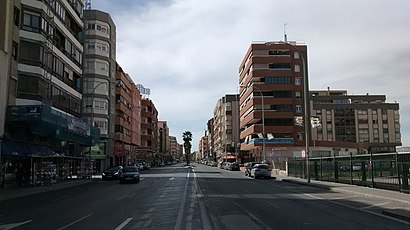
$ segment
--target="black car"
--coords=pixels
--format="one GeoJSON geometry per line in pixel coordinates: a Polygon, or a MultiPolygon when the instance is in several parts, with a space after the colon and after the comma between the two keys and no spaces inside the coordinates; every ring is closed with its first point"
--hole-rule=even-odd
{"type": "Polygon", "coordinates": [[[102,174],[102,180],[115,180],[119,178],[119,174],[123,167],[121,166],[116,166],[106,169],[102,174]]]}
{"type": "Polygon", "coordinates": [[[240,171],[240,165],[237,163],[233,163],[231,164],[229,169],[232,171],[240,171]]]}
{"type": "Polygon", "coordinates": [[[119,182],[122,183],[130,182],[134,182],[138,183],[140,180],[140,174],[139,170],[137,166],[125,166],[120,173],[119,178],[119,182]]]}

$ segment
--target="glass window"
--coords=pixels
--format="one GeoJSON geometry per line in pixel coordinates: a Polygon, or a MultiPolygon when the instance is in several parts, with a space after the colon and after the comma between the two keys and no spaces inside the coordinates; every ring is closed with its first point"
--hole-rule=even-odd
{"type": "Polygon", "coordinates": [[[300,105],[296,105],[296,111],[297,113],[301,113],[302,111],[302,106],[300,105]]]}
{"type": "Polygon", "coordinates": [[[295,85],[302,85],[302,78],[295,78],[295,85]]]}
{"type": "Polygon", "coordinates": [[[295,65],[295,72],[300,72],[300,65],[295,65]]]}

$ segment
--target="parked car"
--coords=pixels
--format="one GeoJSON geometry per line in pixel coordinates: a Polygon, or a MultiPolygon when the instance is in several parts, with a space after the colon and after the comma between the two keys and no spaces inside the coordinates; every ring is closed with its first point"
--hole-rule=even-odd
{"type": "Polygon", "coordinates": [[[158,165],[161,167],[165,167],[165,163],[163,162],[162,162],[158,165]]]}
{"type": "Polygon", "coordinates": [[[139,170],[137,166],[125,166],[121,171],[119,178],[120,183],[133,182],[134,182],[138,183],[140,180],[140,174],[139,170]]]}
{"type": "Polygon", "coordinates": [[[115,166],[107,169],[103,172],[102,173],[102,180],[115,180],[119,178],[120,171],[121,171],[123,167],[121,166],[115,166]]]}
{"type": "Polygon", "coordinates": [[[230,170],[233,171],[240,171],[240,165],[237,163],[233,163],[231,164],[230,165],[230,170]]]}
{"type": "Polygon", "coordinates": [[[250,175],[251,177],[258,178],[262,177],[267,178],[271,178],[271,172],[269,170],[269,166],[266,164],[256,164],[251,170],[250,175]]]}
{"type": "Polygon", "coordinates": [[[261,164],[262,163],[254,162],[249,162],[244,164],[245,170],[245,176],[249,176],[250,178],[251,174],[250,173],[252,168],[257,164],[261,164]]]}

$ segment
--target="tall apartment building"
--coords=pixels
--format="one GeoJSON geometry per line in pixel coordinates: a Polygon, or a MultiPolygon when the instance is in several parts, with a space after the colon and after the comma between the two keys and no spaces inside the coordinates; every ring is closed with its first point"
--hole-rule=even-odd
{"type": "Polygon", "coordinates": [[[304,148],[305,142],[304,127],[295,125],[295,118],[303,118],[304,112],[304,92],[308,92],[307,59],[307,46],[293,42],[264,42],[262,43],[254,43],[250,45],[239,68],[240,102],[240,125],[241,150],[251,150],[252,156],[259,160],[265,160],[270,157],[275,149],[283,149],[288,156],[292,156],[295,152],[301,153],[304,148]],[[304,67],[306,71],[304,75],[304,67]]]}
{"type": "Polygon", "coordinates": [[[131,150],[132,162],[134,162],[138,161],[138,153],[139,149],[141,146],[141,100],[142,98],[139,90],[136,85],[132,82],[131,93],[132,104],[131,121],[131,150]]]}
{"type": "MultiPolygon", "coordinates": [[[[58,154],[62,156],[73,155],[82,155],[90,148],[84,148],[93,144],[99,139],[99,131],[80,118],[82,111],[82,79],[83,52],[82,37],[84,25],[82,20],[83,14],[83,1],[79,0],[22,1],[16,0],[7,0],[0,3],[0,33],[1,65],[2,95],[0,99],[2,108],[0,113],[6,111],[6,120],[2,146],[2,157],[6,157],[10,154],[21,156],[31,156],[35,155],[50,156],[58,154]],[[5,100],[8,106],[5,111],[5,100]]],[[[59,176],[62,176],[62,168],[66,166],[64,162],[56,162],[59,176]]],[[[32,166],[31,171],[38,170],[29,162],[19,162],[27,167],[32,166]]],[[[0,118],[3,127],[3,114],[0,118]]]]}
{"type": "Polygon", "coordinates": [[[115,165],[125,165],[131,161],[132,155],[131,157],[132,134],[131,130],[132,112],[133,108],[132,104],[133,88],[133,82],[129,75],[123,71],[123,69],[117,63],[116,74],[116,81],[117,81],[115,90],[116,94],[115,101],[116,99],[115,109],[116,107],[115,124],[115,142],[114,146],[115,150],[115,165]]]}
{"type": "Polygon", "coordinates": [[[169,132],[169,128],[167,124],[167,121],[158,121],[158,153],[163,162],[164,160],[165,162],[165,158],[169,158],[171,152],[170,147],[169,132]]]}
{"type": "Polygon", "coordinates": [[[142,98],[141,107],[141,147],[139,151],[141,158],[147,162],[151,162],[158,165],[162,158],[158,153],[158,112],[154,104],[150,99],[146,98],[142,98]]]}
{"type": "Polygon", "coordinates": [[[213,128],[214,122],[214,118],[212,118],[207,121],[207,125],[208,141],[207,139],[208,145],[207,143],[208,147],[209,155],[209,160],[216,162],[216,152],[213,150],[215,149],[213,140],[214,134],[214,126],[213,128]]]}
{"type": "Polygon", "coordinates": [[[331,90],[320,90],[310,91],[311,107],[310,115],[320,121],[321,126],[311,128],[313,143],[311,150],[312,156],[343,155],[366,153],[395,152],[397,146],[401,146],[399,103],[386,103],[386,95],[348,95],[346,90],[331,90]]]}
{"type": "Polygon", "coordinates": [[[91,156],[96,162],[96,166],[97,170],[103,170],[108,167],[113,165],[114,157],[115,114],[115,85],[116,81],[115,77],[116,61],[116,27],[109,14],[96,10],[84,10],[84,22],[85,26],[83,72],[83,117],[88,119],[91,125],[100,129],[100,141],[91,147],[91,156]]]}
{"type": "Polygon", "coordinates": [[[174,136],[169,136],[170,144],[170,149],[171,155],[173,159],[177,159],[179,158],[178,149],[178,145],[177,138],[174,136]]]}
{"type": "Polygon", "coordinates": [[[240,143],[239,134],[239,95],[235,94],[236,95],[226,95],[219,99],[214,109],[213,126],[213,136],[214,150],[217,154],[218,161],[222,161],[223,159],[236,160],[239,149],[237,145],[240,143]]]}
{"type": "Polygon", "coordinates": [[[203,135],[205,136],[202,136],[199,142],[198,153],[199,151],[199,159],[209,160],[209,152],[208,139],[208,135],[203,135]]]}

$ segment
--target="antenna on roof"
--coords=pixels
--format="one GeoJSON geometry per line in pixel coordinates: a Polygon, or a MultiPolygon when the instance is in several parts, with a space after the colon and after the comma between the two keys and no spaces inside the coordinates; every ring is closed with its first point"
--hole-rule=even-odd
{"type": "Polygon", "coordinates": [[[284,23],[284,41],[287,42],[287,40],[286,27],[287,23],[284,23]]]}
{"type": "Polygon", "coordinates": [[[86,0],[85,5],[84,3],[84,8],[87,10],[91,10],[91,0],[86,0]]]}

